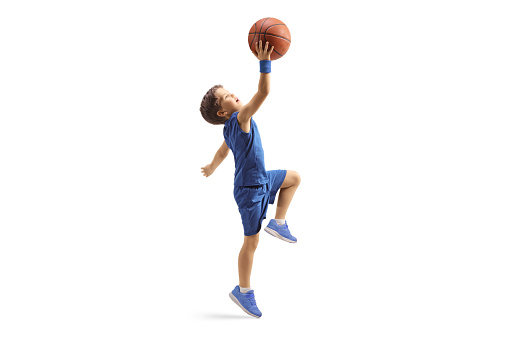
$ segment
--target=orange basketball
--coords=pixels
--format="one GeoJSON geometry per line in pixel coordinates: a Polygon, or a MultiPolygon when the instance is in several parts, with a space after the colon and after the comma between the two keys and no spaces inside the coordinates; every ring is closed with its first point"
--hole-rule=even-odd
{"type": "Polygon", "coordinates": [[[269,49],[274,45],[274,49],[270,56],[270,60],[276,60],[284,56],[290,47],[291,41],[291,36],[288,27],[280,20],[273,18],[264,18],[257,21],[250,29],[248,37],[249,46],[254,55],[257,56],[255,43],[262,39],[263,46],[264,48],[267,40],[269,43],[269,49]]]}

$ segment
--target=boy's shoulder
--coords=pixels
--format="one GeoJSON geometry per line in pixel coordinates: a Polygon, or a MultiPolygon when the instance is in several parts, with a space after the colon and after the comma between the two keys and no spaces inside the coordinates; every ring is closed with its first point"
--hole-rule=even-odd
{"type": "Polygon", "coordinates": [[[239,112],[237,111],[232,114],[229,119],[225,121],[224,130],[228,129],[231,127],[235,128],[236,126],[240,126],[240,123],[238,119],[238,114],[239,112]],[[235,122],[235,126],[234,124],[235,122]]]}

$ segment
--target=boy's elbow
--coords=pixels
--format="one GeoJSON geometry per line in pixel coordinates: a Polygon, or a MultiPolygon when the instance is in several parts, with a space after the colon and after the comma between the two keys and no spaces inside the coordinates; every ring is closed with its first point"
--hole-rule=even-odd
{"type": "Polygon", "coordinates": [[[228,155],[230,150],[229,149],[225,149],[227,150],[224,150],[220,152],[220,156],[223,158],[226,158],[228,155]]]}
{"type": "Polygon", "coordinates": [[[259,91],[260,94],[266,97],[267,97],[270,91],[270,88],[268,87],[263,87],[265,88],[261,88],[259,91]]]}

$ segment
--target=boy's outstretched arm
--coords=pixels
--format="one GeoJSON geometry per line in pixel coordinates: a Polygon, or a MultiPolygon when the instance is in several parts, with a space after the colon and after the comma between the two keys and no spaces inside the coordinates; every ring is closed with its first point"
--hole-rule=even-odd
{"type": "Polygon", "coordinates": [[[204,167],[201,168],[202,170],[203,175],[207,177],[210,176],[223,161],[227,156],[229,153],[229,149],[225,141],[223,143],[215,155],[212,162],[204,167]]]}
{"type": "MultiPolygon", "coordinates": [[[[251,100],[251,101],[242,107],[237,115],[237,119],[241,125],[247,123],[260,107],[268,95],[270,90],[270,73],[261,73],[258,87],[258,91],[251,100]]],[[[259,60],[270,60],[270,55],[275,47],[273,46],[269,51],[268,48],[269,45],[267,41],[265,48],[263,48],[261,39],[256,45],[257,56],[259,60]]]]}

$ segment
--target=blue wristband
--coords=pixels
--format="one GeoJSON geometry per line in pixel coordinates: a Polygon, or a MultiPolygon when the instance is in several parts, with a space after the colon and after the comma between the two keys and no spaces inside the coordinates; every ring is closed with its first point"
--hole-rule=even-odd
{"type": "Polygon", "coordinates": [[[271,73],[271,60],[260,60],[260,73],[271,73]]]}

